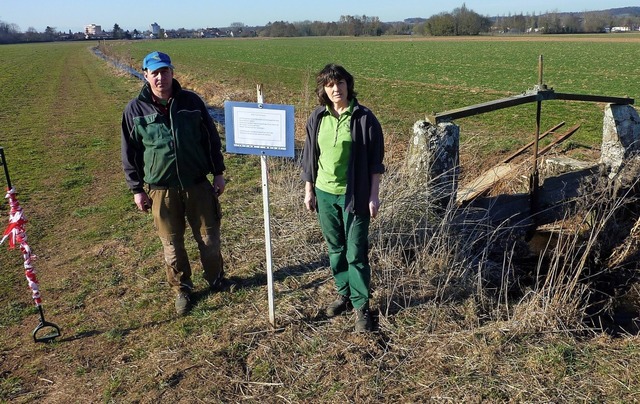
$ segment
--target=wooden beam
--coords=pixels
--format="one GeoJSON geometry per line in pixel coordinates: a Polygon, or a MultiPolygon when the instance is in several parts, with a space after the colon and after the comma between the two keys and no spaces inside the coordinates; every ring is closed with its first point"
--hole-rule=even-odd
{"type": "Polygon", "coordinates": [[[502,163],[492,167],[483,173],[468,184],[458,190],[456,200],[458,204],[464,203],[484,194],[494,185],[500,180],[509,176],[516,166],[506,163],[502,163]]]}

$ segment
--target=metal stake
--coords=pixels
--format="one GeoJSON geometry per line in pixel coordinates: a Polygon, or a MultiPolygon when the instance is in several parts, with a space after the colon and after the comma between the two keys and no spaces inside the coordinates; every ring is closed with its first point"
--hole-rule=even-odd
{"type": "MultiPolygon", "coordinates": [[[[542,100],[538,100],[536,103],[536,126],[534,144],[532,171],[530,178],[530,193],[532,213],[536,213],[535,209],[536,205],[535,201],[537,197],[539,185],[538,154],[540,136],[541,114],[541,110],[542,100]]],[[[543,80],[543,56],[540,54],[538,69],[539,76],[538,81],[538,91],[544,88],[543,80]]]]}

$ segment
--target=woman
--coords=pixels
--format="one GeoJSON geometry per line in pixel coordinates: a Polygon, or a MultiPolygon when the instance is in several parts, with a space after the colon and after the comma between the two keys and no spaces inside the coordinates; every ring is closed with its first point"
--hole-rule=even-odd
{"type": "Polygon", "coordinates": [[[356,311],[355,331],[360,332],[371,331],[371,322],[369,310],[370,286],[370,268],[368,258],[368,235],[370,219],[376,217],[380,205],[379,196],[380,177],[384,172],[384,145],[382,129],[375,115],[367,108],[358,103],[354,89],[354,77],[341,66],[329,63],[318,74],[316,80],[316,91],[320,106],[314,110],[308,119],[306,127],[306,139],[302,159],[303,169],[302,178],[305,182],[305,195],[304,204],[309,211],[316,211],[321,229],[328,248],[329,260],[337,292],[337,299],[329,304],[326,310],[327,316],[333,317],[353,307],[356,311]]]}

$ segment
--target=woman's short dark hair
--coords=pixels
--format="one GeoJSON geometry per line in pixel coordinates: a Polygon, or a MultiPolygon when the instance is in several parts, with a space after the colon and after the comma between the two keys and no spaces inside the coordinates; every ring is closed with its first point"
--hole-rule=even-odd
{"type": "Polygon", "coordinates": [[[330,83],[337,82],[341,80],[346,80],[348,91],[347,97],[350,102],[357,94],[354,89],[354,78],[343,66],[331,63],[325,66],[318,74],[316,78],[316,92],[320,105],[331,105],[331,102],[323,87],[330,83]]]}

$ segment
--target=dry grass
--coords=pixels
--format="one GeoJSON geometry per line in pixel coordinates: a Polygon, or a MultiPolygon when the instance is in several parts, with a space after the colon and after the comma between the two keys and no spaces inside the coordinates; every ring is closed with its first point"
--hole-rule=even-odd
{"type": "MultiPolygon", "coordinates": [[[[612,185],[603,179],[598,192],[588,192],[575,209],[576,213],[555,224],[564,230],[537,255],[530,250],[522,229],[455,221],[461,212],[451,205],[445,212],[431,205],[421,182],[408,178],[402,164],[391,164],[383,180],[382,209],[371,230],[371,258],[373,266],[373,306],[377,311],[377,349],[362,342],[358,347],[373,364],[363,364],[359,372],[372,372],[367,367],[376,366],[381,385],[379,392],[366,399],[415,400],[422,395],[448,400],[566,401],[599,400],[602,396],[583,389],[595,380],[584,381],[585,373],[571,376],[574,394],[552,385],[539,373],[564,374],[574,361],[590,360],[592,347],[578,343],[579,339],[605,338],[601,328],[616,304],[612,296],[607,303],[599,300],[605,293],[618,293],[625,289],[625,281],[612,282],[607,290],[602,290],[601,278],[615,279],[610,270],[599,265],[602,256],[611,251],[612,246],[626,241],[610,233],[612,224],[633,201],[606,191],[612,185]]],[[[283,230],[288,251],[294,251],[301,261],[291,260],[292,267],[311,261],[323,251],[320,234],[309,216],[293,214],[289,211],[276,219],[283,230]]],[[[274,206],[300,206],[300,184],[287,179],[296,178],[297,166],[282,163],[274,174],[274,206]]],[[[307,333],[303,340],[317,340],[322,332],[314,321],[321,317],[318,309],[301,313],[294,308],[300,297],[284,309],[296,312],[286,320],[299,319],[307,333]]],[[[316,282],[321,285],[301,300],[329,299],[329,278],[318,275],[316,282]]],[[[332,358],[335,341],[323,339],[323,349],[332,358]]],[[[627,397],[625,392],[609,385],[604,390],[618,391],[620,399],[627,397]]],[[[627,323],[629,333],[638,331],[636,323],[627,323]]],[[[607,330],[617,333],[616,325],[609,321],[607,330]]],[[[285,255],[277,258],[289,264],[290,258],[285,255]]],[[[352,344],[343,342],[336,347],[344,349],[352,344]]],[[[364,397],[346,396],[357,401],[364,397]]],[[[579,363],[587,369],[592,365],[579,363]]]]}

